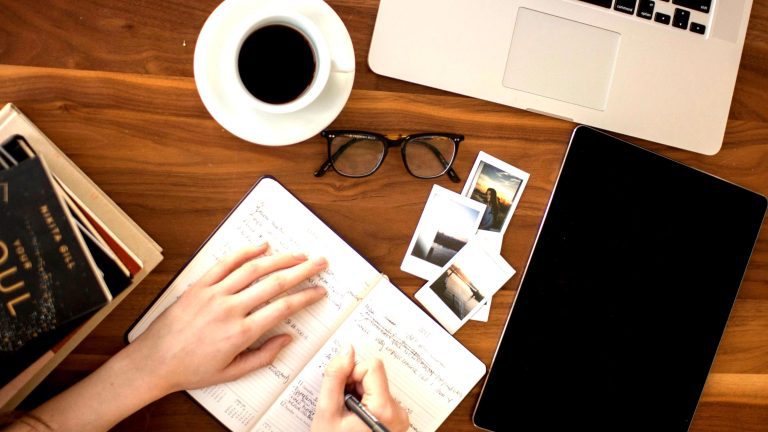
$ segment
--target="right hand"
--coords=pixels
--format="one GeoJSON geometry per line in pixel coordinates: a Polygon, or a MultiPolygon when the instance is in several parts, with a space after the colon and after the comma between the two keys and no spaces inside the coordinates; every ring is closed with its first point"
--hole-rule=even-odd
{"type": "Polygon", "coordinates": [[[344,403],[345,389],[348,385],[354,386],[358,394],[362,395],[361,402],[374,416],[392,432],[406,432],[410,425],[407,413],[391,395],[383,363],[379,359],[375,359],[355,365],[355,355],[351,346],[344,352],[331,361],[326,369],[322,385],[316,413],[313,420],[312,431],[317,432],[337,431],[342,432],[371,432],[369,428],[353,413],[346,408],[344,403]]]}

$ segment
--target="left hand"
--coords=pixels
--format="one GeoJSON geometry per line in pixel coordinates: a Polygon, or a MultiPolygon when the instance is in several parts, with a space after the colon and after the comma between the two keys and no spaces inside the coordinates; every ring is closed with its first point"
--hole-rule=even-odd
{"type": "Polygon", "coordinates": [[[10,427],[13,432],[28,432],[44,430],[94,432],[109,430],[119,421],[144,406],[173,391],[198,388],[236,379],[249,372],[269,364],[292,339],[285,334],[272,337],[255,350],[248,349],[259,337],[287,317],[325,297],[325,290],[316,286],[290,295],[282,295],[289,289],[324,269],[328,263],[322,258],[310,260],[305,256],[288,254],[264,256],[269,246],[265,244],[236,253],[212,268],[149,326],[139,338],[118,353],[88,377],[42,405],[10,427]],[[257,284],[252,282],[264,276],[257,284]]]}
{"type": "Polygon", "coordinates": [[[286,318],[323,298],[326,292],[322,287],[314,287],[286,296],[281,296],[289,289],[323,270],[328,265],[324,257],[310,260],[303,254],[285,254],[265,256],[268,246],[264,244],[235,254],[212,268],[198,282],[193,285],[132,344],[125,349],[133,350],[132,359],[143,364],[135,365],[151,372],[165,393],[186,389],[200,388],[236,379],[249,372],[270,364],[282,349],[292,341],[288,334],[273,336],[256,349],[248,349],[259,337],[286,318]],[[257,284],[252,283],[263,277],[257,284]]]}

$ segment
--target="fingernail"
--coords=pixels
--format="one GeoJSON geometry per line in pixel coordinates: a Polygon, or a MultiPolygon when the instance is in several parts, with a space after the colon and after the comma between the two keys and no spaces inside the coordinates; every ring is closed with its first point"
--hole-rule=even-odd
{"type": "Polygon", "coordinates": [[[293,340],[292,336],[288,335],[285,335],[285,336],[281,342],[281,346],[284,347],[290,344],[293,340]]]}
{"type": "Polygon", "coordinates": [[[323,287],[317,286],[319,287],[315,287],[315,289],[319,294],[325,296],[323,295],[327,294],[327,290],[323,287]]]}
{"type": "Polygon", "coordinates": [[[269,245],[267,241],[265,241],[255,246],[256,249],[267,248],[269,247],[269,245]]]}
{"type": "Polygon", "coordinates": [[[350,344],[343,349],[340,354],[340,358],[344,361],[348,363],[353,361],[354,351],[354,347],[350,344]]]}
{"type": "Polygon", "coordinates": [[[301,260],[305,260],[307,259],[307,255],[304,253],[293,253],[292,255],[294,259],[301,260]]]}
{"type": "Polygon", "coordinates": [[[327,266],[327,259],[324,257],[316,257],[318,258],[314,258],[313,261],[314,265],[318,268],[323,268],[327,266]]]}

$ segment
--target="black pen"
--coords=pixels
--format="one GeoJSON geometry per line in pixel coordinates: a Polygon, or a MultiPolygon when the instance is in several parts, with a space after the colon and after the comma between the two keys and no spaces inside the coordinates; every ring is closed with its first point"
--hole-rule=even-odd
{"type": "Polygon", "coordinates": [[[350,394],[345,394],[345,404],[347,408],[355,414],[374,432],[389,432],[389,430],[372,414],[364,407],[356,397],[350,394]]]}

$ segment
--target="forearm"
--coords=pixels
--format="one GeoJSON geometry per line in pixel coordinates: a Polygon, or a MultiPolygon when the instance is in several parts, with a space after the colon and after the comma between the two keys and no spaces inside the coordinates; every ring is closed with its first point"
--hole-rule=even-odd
{"type": "Polygon", "coordinates": [[[269,330],[297,312],[325,298],[327,292],[319,286],[284,295],[289,290],[325,269],[328,262],[323,258],[308,259],[305,254],[287,254],[265,255],[269,246],[265,243],[230,256],[212,268],[195,283],[138,338],[87,378],[33,411],[9,429],[14,432],[29,431],[67,431],[90,432],[107,430],[142,407],[174,391],[191,388],[201,388],[235,379],[272,363],[279,353],[293,339],[285,334],[270,337],[257,349],[251,349],[253,343],[269,330]]]}
{"type": "Polygon", "coordinates": [[[141,354],[140,349],[132,345],[125,348],[92,374],[74,386],[32,411],[29,416],[15,423],[9,430],[14,432],[27,431],[105,431],[144,406],[162,397],[170,392],[161,379],[152,373],[153,366],[145,362],[146,357],[141,354]]]}

